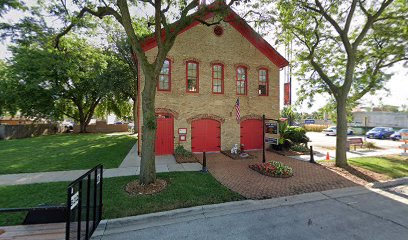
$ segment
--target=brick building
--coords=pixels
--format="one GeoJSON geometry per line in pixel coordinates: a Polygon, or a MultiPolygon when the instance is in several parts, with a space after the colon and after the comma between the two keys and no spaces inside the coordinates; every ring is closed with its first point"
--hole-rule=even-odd
{"type": "MultiPolygon", "coordinates": [[[[233,10],[229,10],[227,21],[215,26],[209,27],[196,22],[189,26],[179,35],[164,64],[158,84],[156,98],[157,127],[155,155],[173,154],[175,147],[179,144],[183,145],[186,149],[195,152],[228,150],[235,144],[244,144],[246,150],[262,148],[262,123],[261,119],[263,114],[270,118],[279,118],[279,70],[288,65],[288,61],[284,58],[243,20],[233,10]],[[235,107],[239,97],[241,122],[237,121],[235,107]]],[[[145,39],[144,50],[152,62],[157,52],[157,45],[154,38],[145,39]]],[[[143,89],[144,78],[141,73],[139,89],[143,89]]],[[[142,133],[143,119],[139,118],[139,133],[142,133]]],[[[139,116],[141,116],[141,105],[139,100],[139,116]]],[[[207,21],[211,20],[212,15],[208,13],[207,21]]]]}

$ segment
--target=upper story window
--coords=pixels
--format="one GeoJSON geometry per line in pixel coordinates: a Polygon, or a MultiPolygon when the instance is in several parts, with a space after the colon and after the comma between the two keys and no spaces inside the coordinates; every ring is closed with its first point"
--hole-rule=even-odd
{"type": "Polygon", "coordinates": [[[259,96],[268,96],[268,71],[267,69],[261,68],[258,73],[259,75],[258,92],[259,96]]]}
{"type": "Polygon", "coordinates": [[[224,91],[223,87],[224,83],[224,66],[221,64],[213,64],[212,67],[212,92],[215,94],[222,94],[224,91]]]}
{"type": "Polygon", "coordinates": [[[171,63],[169,59],[165,59],[164,63],[159,76],[158,89],[160,91],[170,91],[171,89],[171,63]]]}
{"type": "Polygon", "coordinates": [[[247,68],[242,66],[236,68],[236,94],[239,95],[246,95],[247,93],[247,68]]]}
{"type": "Polygon", "coordinates": [[[186,90],[187,92],[191,92],[198,93],[199,91],[199,72],[198,68],[199,68],[198,62],[192,61],[187,61],[186,64],[186,90]]]}

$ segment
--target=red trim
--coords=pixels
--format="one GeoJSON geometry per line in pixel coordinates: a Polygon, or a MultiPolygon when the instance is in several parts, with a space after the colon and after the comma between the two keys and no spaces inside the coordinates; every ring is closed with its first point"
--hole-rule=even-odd
{"type": "Polygon", "coordinates": [[[199,63],[197,61],[189,60],[187,61],[186,62],[186,92],[189,93],[199,93],[199,63]],[[188,88],[188,64],[191,63],[196,64],[196,91],[189,91],[188,88]]]}
{"type": "Polygon", "coordinates": [[[169,62],[169,73],[167,74],[161,74],[160,72],[157,87],[157,91],[170,92],[171,90],[171,66],[172,68],[171,64],[171,60],[168,58],[167,58],[164,60],[169,62]],[[160,75],[167,76],[169,81],[168,84],[169,84],[169,88],[167,89],[160,89],[160,83],[159,85],[160,79],[160,75]]]}
{"type": "Polygon", "coordinates": [[[235,70],[236,72],[236,95],[247,95],[248,83],[248,74],[247,67],[240,65],[238,66],[237,66],[235,70]],[[244,94],[242,94],[238,93],[238,81],[241,82],[242,82],[242,80],[238,80],[238,70],[239,68],[243,68],[245,71],[245,80],[243,82],[245,83],[244,90],[244,94]]]}
{"type": "Polygon", "coordinates": [[[263,68],[263,67],[258,69],[258,95],[261,96],[268,96],[269,94],[269,73],[267,68],[263,68]],[[261,76],[260,73],[261,70],[264,70],[266,73],[266,84],[261,84],[260,77],[261,76]],[[266,94],[259,94],[259,85],[266,85],[266,94]]]}
{"type": "MultiPolygon", "coordinates": [[[[236,13],[231,9],[229,9],[229,14],[223,19],[227,22],[237,30],[272,62],[278,67],[282,68],[288,65],[290,63],[281,55],[265,40],[254,30],[236,13]]],[[[154,35],[143,40],[142,45],[143,50],[147,51],[157,46],[156,39],[154,35]]],[[[188,30],[200,24],[201,22],[195,21],[180,32],[179,34],[183,33],[188,30]]],[[[203,17],[203,20],[206,20],[214,16],[214,13],[209,13],[203,17]]],[[[163,40],[165,37],[165,31],[163,28],[161,33],[163,40]]]]}
{"type": "Polygon", "coordinates": [[[211,65],[212,75],[212,84],[211,89],[212,87],[212,93],[215,94],[224,94],[224,65],[221,63],[214,63],[211,65]],[[221,92],[214,92],[214,66],[220,66],[221,68],[221,78],[216,80],[221,80],[221,92]]]}

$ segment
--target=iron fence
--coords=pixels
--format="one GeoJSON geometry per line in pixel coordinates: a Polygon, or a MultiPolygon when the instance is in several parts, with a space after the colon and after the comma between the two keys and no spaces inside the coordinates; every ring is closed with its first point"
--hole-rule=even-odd
{"type": "Polygon", "coordinates": [[[75,240],[90,239],[90,238],[101,220],[102,216],[102,205],[103,207],[102,198],[103,176],[103,165],[98,165],[71,183],[67,189],[67,210],[66,233],[66,240],[75,239],[75,240]]]}

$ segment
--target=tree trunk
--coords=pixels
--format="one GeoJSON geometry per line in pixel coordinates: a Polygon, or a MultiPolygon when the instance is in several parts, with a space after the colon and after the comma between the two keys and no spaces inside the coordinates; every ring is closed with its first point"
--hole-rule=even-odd
{"type": "Polygon", "coordinates": [[[86,133],[86,129],[87,125],[85,122],[85,120],[80,120],[80,131],[78,132],[82,133],[86,133]]]}
{"type": "Polygon", "coordinates": [[[141,155],[140,178],[140,184],[145,185],[155,182],[156,178],[155,163],[155,150],[156,128],[155,103],[155,79],[154,74],[145,72],[145,84],[142,95],[143,120],[142,135],[142,151],[141,155]]]}
{"type": "Polygon", "coordinates": [[[137,97],[133,99],[133,124],[134,122],[133,134],[134,134],[138,133],[138,122],[137,122],[138,120],[137,109],[138,111],[137,106],[137,97]]]}
{"type": "Polygon", "coordinates": [[[347,116],[346,103],[347,105],[346,97],[339,97],[336,99],[337,105],[337,128],[336,149],[336,166],[344,168],[344,167],[348,166],[346,153],[347,151],[347,116]]]}

